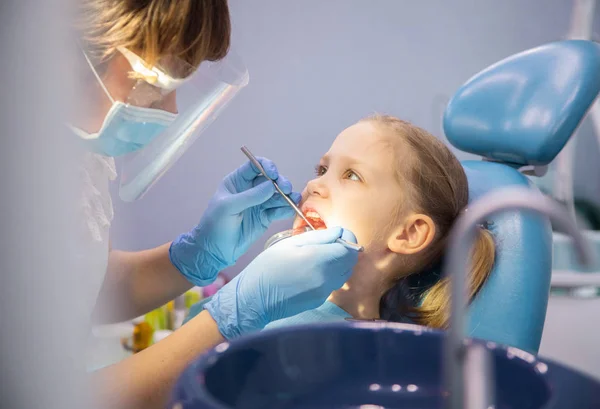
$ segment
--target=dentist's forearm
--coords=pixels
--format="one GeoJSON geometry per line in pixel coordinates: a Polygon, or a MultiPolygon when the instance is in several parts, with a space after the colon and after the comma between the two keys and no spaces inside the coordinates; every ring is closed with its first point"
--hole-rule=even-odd
{"type": "Polygon", "coordinates": [[[101,407],[116,409],[163,409],[167,407],[168,400],[177,379],[186,366],[203,353],[225,340],[219,331],[216,323],[207,311],[202,312],[165,339],[121,362],[98,371],[92,374],[92,386],[97,395],[101,407]]]}
{"type": "Polygon", "coordinates": [[[119,322],[137,317],[163,305],[191,288],[192,284],[174,267],[169,258],[169,251],[170,243],[152,249],[136,252],[110,251],[107,273],[94,314],[94,322],[99,323],[108,323],[119,322]]]}

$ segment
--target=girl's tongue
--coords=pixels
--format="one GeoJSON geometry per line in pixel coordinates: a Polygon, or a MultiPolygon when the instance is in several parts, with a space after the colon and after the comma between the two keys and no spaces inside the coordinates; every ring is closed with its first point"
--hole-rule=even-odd
{"type": "MultiPolygon", "coordinates": [[[[320,216],[317,212],[311,210],[307,210],[304,214],[306,218],[310,223],[316,230],[325,229],[327,228],[326,223],[322,220],[320,216]]],[[[294,228],[292,235],[300,234],[310,230],[310,228],[303,219],[300,224],[295,230],[294,228]]]]}

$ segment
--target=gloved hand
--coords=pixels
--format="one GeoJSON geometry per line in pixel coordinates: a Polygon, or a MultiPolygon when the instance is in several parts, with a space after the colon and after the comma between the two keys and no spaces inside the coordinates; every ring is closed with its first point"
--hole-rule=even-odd
{"type": "Polygon", "coordinates": [[[357,252],[334,241],[339,237],[356,242],[354,235],[350,232],[337,227],[324,230],[310,231],[284,240],[270,247],[260,254],[240,273],[216,293],[204,307],[211,315],[216,322],[222,335],[228,339],[250,332],[261,330],[270,322],[295,315],[306,310],[316,308],[325,302],[330,293],[340,288],[347,281],[358,258],[357,252]]]}
{"type": "MultiPolygon", "coordinates": [[[[273,221],[292,217],[295,213],[282,196],[276,192],[275,187],[248,161],[242,166],[224,178],[210,202],[199,223],[193,230],[178,237],[172,242],[169,252],[171,263],[192,283],[199,286],[208,285],[215,280],[219,272],[235,263],[239,257],[245,253],[253,242],[264,233],[273,221]]],[[[278,183],[279,187],[297,203],[300,201],[300,193],[292,193],[292,184],[279,174],[274,163],[266,158],[257,158],[269,176],[278,183]]]]}

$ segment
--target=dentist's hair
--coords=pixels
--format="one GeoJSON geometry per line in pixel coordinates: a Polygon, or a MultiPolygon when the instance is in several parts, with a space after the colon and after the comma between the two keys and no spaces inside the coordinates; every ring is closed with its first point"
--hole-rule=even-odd
{"type": "Polygon", "coordinates": [[[229,51],[231,28],[229,10],[227,0],[79,0],[75,25],[88,54],[99,64],[111,58],[119,46],[129,49],[142,57],[148,64],[153,65],[162,57],[173,56],[180,58],[196,68],[205,60],[214,61],[222,59],[229,51]]]}
{"type": "MultiPolygon", "coordinates": [[[[446,145],[428,132],[409,123],[391,116],[378,115],[365,119],[397,136],[394,149],[398,152],[404,152],[402,161],[398,161],[397,176],[400,183],[407,188],[408,202],[401,206],[400,212],[412,211],[422,213],[432,218],[436,228],[434,239],[429,246],[418,254],[406,257],[406,270],[412,273],[398,277],[395,285],[380,299],[380,314],[383,319],[393,319],[393,317],[407,317],[419,324],[437,328],[447,328],[449,317],[450,291],[448,278],[439,277],[439,266],[446,250],[449,232],[460,213],[466,208],[469,198],[467,177],[460,162],[446,145]],[[407,148],[411,154],[406,154],[407,148]]],[[[469,292],[471,301],[484,284],[492,269],[495,258],[495,245],[492,235],[488,230],[481,228],[471,251],[471,269],[469,275],[469,292]]]]}

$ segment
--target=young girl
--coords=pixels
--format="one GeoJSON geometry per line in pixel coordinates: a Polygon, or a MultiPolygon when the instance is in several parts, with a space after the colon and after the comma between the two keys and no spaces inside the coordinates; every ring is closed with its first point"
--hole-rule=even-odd
{"type": "MultiPolygon", "coordinates": [[[[314,227],[343,226],[355,234],[358,242],[365,248],[350,278],[343,288],[331,294],[327,302],[317,309],[269,324],[266,329],[289,325],[349,319],[378,319],[409,322],[436,328],[445,328],[448,322],[450,290],[447,278],[440,277],[440,267],[451,227],[468,203],[468,183],[463,167],[446,145],[426,131],[399,119],[389,116],[375,116],[363,120],[343,131],[335,140],[316,168],[316,177],[308,183],[302,194],[301,209],[314,227]]],[[[493,238],[487,230],[481,229],[472,250],[472,268],[469,274],[471,299],[483,285],[494,263],[495,249],[493,238]]],[[[293,228],[302,231],[305,223],[299,216],[294,222],[293,228]]]]}

